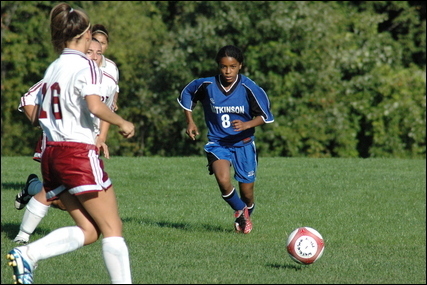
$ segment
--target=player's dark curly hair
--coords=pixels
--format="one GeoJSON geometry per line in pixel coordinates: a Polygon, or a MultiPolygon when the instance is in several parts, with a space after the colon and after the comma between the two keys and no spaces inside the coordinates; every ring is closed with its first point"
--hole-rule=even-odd
{"type": "Polygon", "coordinates": [[[243,64],[243,60],[244,60],[243,54],[239,48],[233,45],[229,45],[222,47],[218,52],[215,59],[218,65],[222,57],[232,57],[236,59],[240,64],[243,64]]]}

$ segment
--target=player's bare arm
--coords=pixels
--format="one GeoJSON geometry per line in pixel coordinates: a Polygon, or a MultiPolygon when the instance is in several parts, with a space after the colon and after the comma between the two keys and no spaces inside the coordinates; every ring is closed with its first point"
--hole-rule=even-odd
{"type": "Polygon", "coordinates": [[[110,158],[109,153],[109,149],[107,144],[106,143],[108,132],[110,124],[107,122],[101,120],[100,123],[100,132],[96,140],[96,145],[100,152],[101,154],[101,150],[104,154],[104,157],[108,159],[110,158]]]}
{"type": "Polygon", "coordinates": [[[193,140],[197,139],[196,138],[196,135],[199,135],[198,129],[196,124],[195,124],[192,116],[192,112],[187,110],[184,110],[185,115],[187,122],[187,127],[186,134],[193,140]]]}
{"type": "Polygon", "coordinates": [[[27,105],[23,106],[23,109],[25,114],[27,118],[31,121],[32,116],[34,111],[35,111],[35,105],[27,105]]]}
{"type": "Polygon", "coordinates": [[[118,92],[116,92],[114,96],[113,105],[113,110],[116,111],[119,109],[117,102],[118,100],[118,92]]]}
{"type": "Polygon", "coordinates": [[[134,133],[134,127],[133,123],[126,121],[122,117],[111,111],[111,109],[101,101],[100,96],[96,95],[87,95],[85,98],[89,109],[92,114],[96,116],[100,119],[119,127],[119,132],[123,137],[128,138],[133,137],[134,133]]]}
{"type": "Polygon", "coordinates": [[[245,122],[244,122],[240,120],[234,120],[233,119],[232,124],[234,131],[241,131],[258,126],[259,126],[265,123],[262,117],[261,116],[257,116],[252,120],[245,122]]]}
{"type": "Polygon", "coordinates": [[[24,109],[27,116],[30,120],[33,126],[39,126],[39,122],[38,118],[39,110],[40,109],[39,105],[34,105],[36,106],[25,106],[24,109]],[[32,111],[27,115],[27,111],[26,107],[33,107],[32,111]]]}

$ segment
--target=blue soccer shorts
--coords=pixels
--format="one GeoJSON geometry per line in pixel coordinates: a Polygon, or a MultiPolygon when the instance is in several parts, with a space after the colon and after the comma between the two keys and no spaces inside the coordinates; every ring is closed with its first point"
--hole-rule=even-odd
{"type": "Polygon", "coordinates": [[[254,140],[252,140],[242,146],[224,146],[214,142],[209,142],[205,145],[204,149],[207,155],[208,165],[207,165],[210,175],[214,174],[213,173],[212,168],[212,163],[217,160],[221,159],[228,160],[233,167],[235,171],[234,178],[238,181],[244,183],[251,183],[255,182],[258,159],[254,140]]]}

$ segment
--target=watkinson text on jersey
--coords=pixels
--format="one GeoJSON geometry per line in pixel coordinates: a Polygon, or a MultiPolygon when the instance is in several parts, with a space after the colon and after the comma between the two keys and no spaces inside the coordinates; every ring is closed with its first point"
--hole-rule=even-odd
{"type": "Polygon", "coordinates": [[[219,107],[212,105],[211,106],[212,112],[217,114],[226,113],[232,113],[243,114],[245,113],[245,109],[244,106],[231,106],[219,107]]]}

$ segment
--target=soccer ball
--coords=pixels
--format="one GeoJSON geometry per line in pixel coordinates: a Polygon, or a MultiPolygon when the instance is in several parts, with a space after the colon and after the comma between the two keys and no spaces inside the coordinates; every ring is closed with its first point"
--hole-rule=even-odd
{"type": "Polygon", "coordinates": [[[289,236],[287,242],[287,250],[290,256],[295,262],[306,265],[314,263],[317,260],[322,256],[324,248],[324,242],[323,238],[318,231],[310,227],[301,227],[294,230],[289,236]]]}

